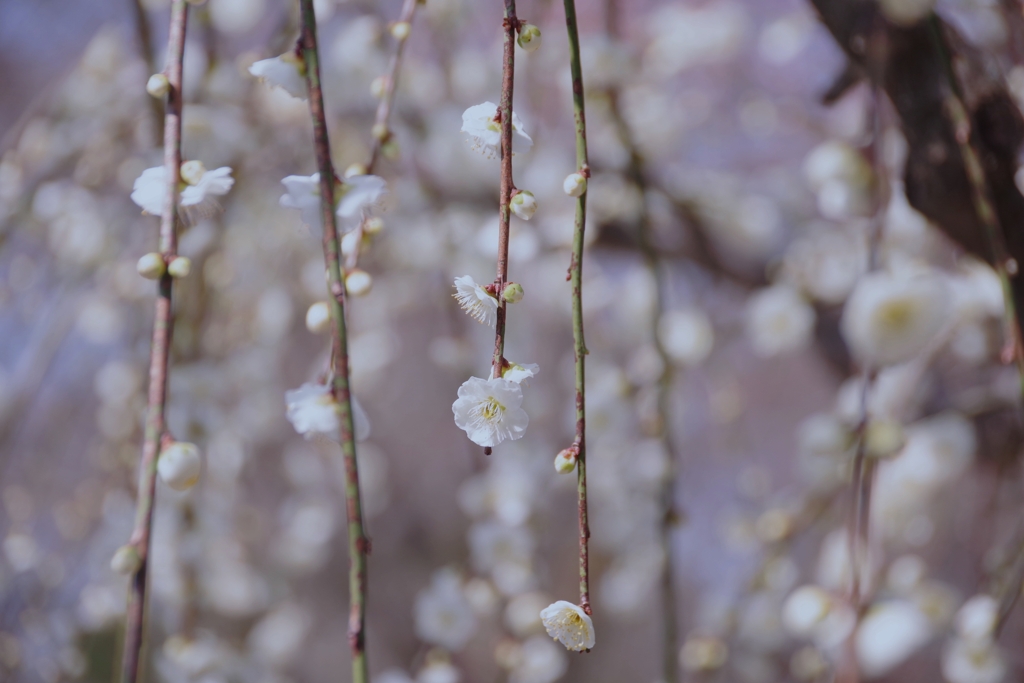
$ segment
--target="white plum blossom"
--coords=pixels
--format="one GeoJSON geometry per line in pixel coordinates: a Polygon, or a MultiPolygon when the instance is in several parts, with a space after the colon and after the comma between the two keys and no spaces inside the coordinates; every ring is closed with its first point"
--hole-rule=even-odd
{"type": "Polygon", "coordinates": [[[562,677],[568,669],[567,654],[542,635],[536,635],[527,639],[521,646],[515,667],[509,674],[509,683],[553,683],[562,677]]]}
{"type": "Polygon", "coordinates": [[[524,190],[516,193],[512,198],[510,202],[510,207],[513,213],[518,217],[524,220],[530,220],[536,211],[537,207],[537,202],[532,192],[524,190]]]}
{"type": "Polygon", "coordinates": [[[961,639],[972,642],[982,642],[992,638],[999,615],[999,608],[998,601],[990,595],[980,594],[972,597],[963,604],[956,615],[955,622],[956,632],[961,639]]]}
{"type": "MultiPolygon", "coordinates": [[[[339,441],[340,419],[340,407],[334,399],[329,386],[325,384],[313,383],[305,383],[297,389],[286,391],[287,418],[298,433],[309,439],[318,434],[335,441],[339,441]]],[[[356,441],[363,441],[369,437],[371,427],[368,417],[355,397],[351,396],[352,414],[356,441]]]]}
{"type": "Polygon", "coordinates": [[[830,647],[838,644],[846,639],[856,624],[856,615],[850,607],[838,601],[826,591],[818,586],[806,585],[794,590],[784,602],[781,618],[784,627],[793,635],[812,638],[819,647],[830,647]]]}
{"type": "Polygon", "coordinates": [[[761,290],[753,295],[748,302],[746,313],[746,327],[755,353],[762,357],[770,357],[800,348],[807,343],[813,330],[816,315],[812,307],[793,289],[786,285],[775,285],[761,290]]]}
{"type": "Polygon", "coordinates": [[[577,651],[589,650],[595,646],[595,632],[591,617],[580,607],[567,601],[561,600],[553,603],[540,612],[541,621],[550,636],[564,645],[568,650],[577,651]]]}
{"type": "Polygon", "coordinates": [[[889,672],[907,659],[932,638],[932,628],[930,620],[918,606],[907,600],[892,600],[873,605],[862,619],[857,631],[855,646],[858,661],[863,672],[869,678],[879,677],[889,672]]]}
{"type": "Polygon", "coordinates": [[[539,371],[539,365],[534,363],[522,364],[513,363],[503,371],[502,376],[505,379],[514,382],[523,386],[527,386],[529,380],[537,375],[539,371]]]}
{"type": "Polygon", "coordinates": [[[274,58],[257,61],[250,66],[249,73],[272,86],[280,87],[294,97],[305,100],[308,95],[304,60],[293,52],[289,52],[274,58]]]}
{"type": "MultiPolygon", "coordinates": [[[[221,167],[208,172],[200,162],[190,161],[182,164],[182,171],[189,164],[193,165],[192,172],[183,175],[178,198],[181,207],[200,206],[213,201],[213,197],[227,194],[235,182],[231,175],[232,169],[228,167],[221,167]]],[[[165,168],[161,166],[147,169],[135,180],[131,197],[132,201],[142,208],[145,213],[158,216],[162,214],[167,188],[165,168]]]]}
{"type": "Polygon", "coordinates": [[[494,329],[497,320],[498,300],[478,283],[469,275],[458,277],[454,281],[454,285],[457,291],[453,295],[462,307],[473,319],[494,329]]]}
{"type": "Polygon", "coordinates": [[[164,483],[176,490],[182,491],[190,488],[198,481],[202,467],[198,447],[191,443],[181,442],[174,442],[162,450],[157,461],[157,471],[164,483]]]}
{"type": "Polygon", "coordinates": [[[452,405],[456,425],[465,431],[472,442],[485,447],[493,447],[506,440],[516,440],[524,435],[529,419],[522,407],[522,391],[518,383],[502,378],[485,379],[472,377],[459,387],[458,398],[452,405]]]}
{"type": "MultiPolygon", "coordinates": [[[[501,126],[497,119],[498,111],[498,106],[489,101],[469,108],[463,113],[463,122],[461,131],[468,134],[472,143],[472,149],[481,151],[488,159],[500,154],[501,138],[501,126]]],[[[532,147],[533,141],[525,131],[522,122],[513,110],[512,115],[513,140],[512,144],[513,154],[527,151],[532,147]]]]}
{"type": "Polygon", "coordinates": [[[687,365],[695,365],[706,359],[712,350],[714,342],[713,330],[707,315],[695,308],[669,311],[662,315],[658,323],[658,337],[665,351],[672,360],[687,365]]]}
{"type": "Polygon", "coordinates": [[[846,304],[841,323],[841,331],[852,352],[863,361],[881,365],[897,364],[911,359],[924,350],[945,324],[949,305],[949,293],[946,284],[938,275],[927,272],[898,274],[879,271],[867,275],[860,280],[846,304]]]}
{"type": "MultiPolygon", "coordinates": [[[[378,205],[387,191],[386,183],[382,178],[372,175],[360,175],[347,178],[342,182],[335,185],[336,214],[341,220],[338,226],[339,232],[348,232],[357,227],[363,220],[364,212],[378,205]]],[[[279,204],[283,207],[300,210],[303,222],[316,237],[322,237],[323,232],[320,196],[320,173],[309,176],[288,175],[281,181],[288,193],[281,196],[279,204]]]]}
{"type": "Polygon", "coordinates": [[[461,580],[457,572],[449,568],[443,568],[435,572],[428,587],[417,594],[413,610],[416,634],[425,642],[441,646],[451,651],[456,652],[462,649],[475,632],[477,624],[474,612],[463,591],[461,580]]]}

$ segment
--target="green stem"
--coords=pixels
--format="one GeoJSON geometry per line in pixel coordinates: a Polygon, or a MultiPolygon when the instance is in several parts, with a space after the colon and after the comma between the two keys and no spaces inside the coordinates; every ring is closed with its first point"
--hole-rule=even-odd
{"type": "MultiPolygon", "coordinates": [[[[585,411],[585,357],[588,353],[585,345],[582,308],[582,267],[587,193],[583,192],[577,200],[570,269],[570,278],[572,297],[572,317],[574,344],[576,423],[575,445],[578,449],[577,459],[578,489],[580,607],[587,613],[591,613],[589,581],[589,531],[586,468],[585,411]]],[[[590,174],[587,149],[584,95],[579,40],[574,0],[564,0],[570,55],[576,147],[577,171],[587,178],[590,174]]]]}
{"type": "Polygon", "coordinates": [[[311,117],[313,122],[314,142],[320,178],[324,257],[329,276],[331,314],[334,325],[332,356],[332,392],[341,410],[340,437],[346,473],[345,489],[349,545],[349,587],[350,609],[348,638],[351,650],[353,683],[368,683],[368,674],[365,647],[365,630],[368,540],[363,525],[350,390],[345,312],[346,295],[338,259],[339,247],[334,198],[335,175],[331,157],[321,83],[313,0],[300,0],[302,25],[300,43],[306,69],[311,117]]]}
{"type": "MultiPolygon", "coordinates": [[[[158,284],[149,373],[148,404],[143,449],[140,466],[136,520],[130,543],[134,545],[141,559],[139,567],[132,577],[127,601],[125,636],[121,675],[121,683],[135,683],[139,677],[144,633],[148,561],[153,516],[158,457],[165,431],[165,410],[167,379],[173,320],[171,302],[173,278],[165,272],[158,284]]],[[[171,7],[166,74],[170,85],[164,119],[164,165],[167,184],[159,232],[159,250],[168,264],[177,254],[177,199],[181,165],[182,69],[188,6],[186,0],[174,0],[171,7]]]]}

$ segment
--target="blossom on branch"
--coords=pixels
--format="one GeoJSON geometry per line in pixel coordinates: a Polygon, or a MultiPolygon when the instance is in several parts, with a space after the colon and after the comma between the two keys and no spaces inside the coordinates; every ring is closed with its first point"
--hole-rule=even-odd
{"type": "Polygon", "coordinates": [[[592,619],[578,606],[572,603],[560,600],[550,605],[540,612],[541,621],[550,636],[570,650],[579,651],[589,650],[595,646],[595,634],[592,619]]]}
{"type": "MultiPolygon", "coordinates": [[[[377,206],[387,191],[386,183],[381,177],[370,175],[359,175],[347,178],[342,182],[336,182],[335,189],[336,214],[341,220],[338,226],[340,232],[350,232],[362,222],[365,212],[377,206]]],[[[300,210],[303,222],[317,238],[322,237],[323,230],[320,197],[320,173],[315,173],[310,176],[290,175],[281,180],[288,193],[281,196],[279,202],[282,207],[300,210]]]]}
{"type": "MultiPolygon", "coordinates": [[[[286,414],[296,431],[308,440],[318,434],[335,441],[339,441],[340,419],[341,411],[340,406],[334,399],[329,384],[305,383],[297,389],[286,391],[285,396],[287,408],[286,414]]],[[[355,440],[362,441],[369,437],[371,427],[368,417],[354,396],[350,396],[355,440]]]]}
{"type": "Polygon", "coordinates": [[[497,298],[476,282],[472,277],[467,275],[455,278],[454,285],[457,291],[453,295],[457,300],[462,308],[474,319],[492,328],[496,325],[498,305],[497,298]]]}
{"type": "MultiPolygon", "coordinates": [[[[492,158],[500,154],[501,138],[501,125],[498,119],[498,106],[491,102],[486,102],[468,108],[463,114],[463,122],[461,131],[468,134],[472,143],[472,149],[481,151],[487,158],[492,158]]],[[[513,110],[512,114],[513,142],[512,147],[513,153],[529,151],[533,143],[532,138],[525,132],[522,122],[513,110]]]]}
{"type": "MultiPolygon", "coordinates": [[[[182,164],[178,200],[180,206],[185,207],[204,205],[214,201],[213,197],[227,194],[233,185],[232,171],[231,167],[221,167],[208,172],[200,161],[187,161],[182,164]]],[[[165,168],[161,166],[147,169],[134,181],[131,197],[132,201],[142,208],[145,213],[158,216],[162,215],[164,199],[167,191],[167,184],[165,168]]]]}
{"type": "Polygon", "coordinates": [[[506,440],[517,440],[524,435],[529,419],[527,414],[521,407],[523,397],[520,385],[515,382],[501,378],[486,379],[471,377],[458,389],[458,398],[452,405],[456,425],[465,431],[472,442],[485,447],[493,447],[506,440]]]}
{"type": "Polygon", "coordinates": [[[304,61],[292,51],[276,57],[255,62],[248,68],[251,74],[269,85],[281,88],[294,97],[304,100],[308,98],[308,89],[306,81],[306,71],[304,61]]]}

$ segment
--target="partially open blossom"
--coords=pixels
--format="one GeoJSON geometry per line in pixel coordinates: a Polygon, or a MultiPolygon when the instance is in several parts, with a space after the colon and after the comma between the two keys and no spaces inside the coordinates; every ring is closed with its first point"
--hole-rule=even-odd
{"type": "Polygon", "coordinates": [[[160,279],[166,271],[166,264],[162,255],[156,252],[150,252],[141,257],[137,263],[137,271],[143,278],[154,280],[160,279]]]}
{"type": "Polygon", "coordinates": [[[581,607],[566,601],[556,601],[540,612],[541,621],[550,636],[560,642],[569,650],[578,651],[589,650],[595,646],[595,632],[591,617],[585,613],[581,607]]]}
{"type": "Polygon", "coordinates": [[[302,221],[316,237],[322,236],[322,223],[320,197],[320,173],[315,173],[310,176],[303,176],[293,175],[283,178],[281,182],[285,186],[287,193],[281,196],[279,203],[282,207],[300,210],[302,221]]]}
{"type": "Polygon", "coordinates": [[[519,383],[502,378],[485,379],[472,377],[458,389],[458,397],[452,406],[456,425],[465,431],[472,442],[485,447],[494,447],[506,440],[516,440],[524,435],[529,419],[527,414],[521,407],[523,396],[519,383]]]}
{"type": "Polygon", "coordinates": [[[941,277],[932,273],[897,274],[880,271],[865,275],[856,286],[845,306],[841,323],[841,333],[854,354],[863,361],[881,365],[890,365],[910,360],[924,349],[945,324],[949,301],[948,291],[941,277]]]}
{"type": "MultiPolygon", "coordinates": [[[[480,151],[490,159],[500,153],[501,125],[497,119],[498,111],[498,106],[491,102],[485,102],[468,108],[463,114],[463,122],[461,131],[468,134],[472,143],[472,149],[480,151]]],[[[512,142],[513,153],[528,151],[532,147],[533,141],[523,128],[522,122],[513,110],[512,115],[512,125],[513,129],[512,142]]]]}
{"type": "Polygon", "coordinates": [[[496,297],[492,295],[480,285],[476,283],[472,277],[467,275],[455,278],[454,285],[457,291],[454,296],[464,310],[474,319],[492,328],[496,325],[498,304],[496,297]]]}
{"type": "MultiPolygon", "coordinates": [[[[179,189],[179,205],[185,207],[202,205],[214,197],[227,194],[235,182],[231,175],[232,169],[228,167],[221,167],[208,172],[200,162],[186,162],[182,166],[183,172],[188,164],[192,164],[186,178],[184,174],[179,189]]],[[[130,198],[147,213],[158,216],[162,214],[163,204],[167,189],[166,174],[163,166],[146,169],[135,181],[130,198]]]]}
{"type": "Polygon", "coordinates": [[[152,74],[148,80],[146,86],[147,93],[156,98],[163,98],[169,92],[170,86],[169,80],[165,74],[162,73],[152,74]]]}
{"type": "Polygon", "coordinates": [[[537,202],[532,192],[524,190],[520,190],[512,198],[510,202],[510,207],[513,213],[518,217],[524,220],[530,220],[536,211],[537,206],[537,202]]]}
{"type": "Polygon", "coordinates": [[[311,305],[307,311],[305,319],[305,323],[308,330],[315,334],[324,332],[329,329],[331,320],[330,315],[329,303],[321,301],[311,305]]]}
{"type": "Polygon", "coordinates": [[[186,490],[194,485],[198,481],[201,471],[201,462],[198,447],[193,444],[184,442],[174,442],[162,450],[157,461],[157,469],[161,479],[167,485],[176,490],[186,490]]]}
{"type": "Polygon", "coordinates": [[[522,300],[524,293],[523,287],[518,283],[513,282],[506,285],[502,292],[502,299],[508,303],[517,303],[522,300]]]}
{"type": "Polygon", "coordinates": [[[252,75],[272,86],[280,87],[294,97],[305,100],[308,95],[304,61],[292,51],[277,57],[258,61],[250,66],[249,71],[252,75]]]}
{"type": "Polygon", "coordinates": [[[587,186],[587,179],[582,173],[577,172],[567,175],[563,183],[563,189],[566,194],[572,197],[579,197],[586,192],[587,186]]]}
{"type": "Polygon", "coordinates": [[[380,201],[387,194],[387,185],[383,178],[373,175],[359,175],[346,178],[335,198],[337,205],[337,215],[346,222],[346,229],[356,228],[363,218],[363,212],[379,205],[380,201]]]}
{"type": "Polygon", "coordinates": [[[532,52],[538,49],[541,44],[541,31],[535,24],[523,23],[520,28],[517,40],[518,45],[526,52],[532,52]]]}
{"type": "Polygon", "coordinates": [[[513,363],[503,371],[502,376],[505,379],[526,386],[529,380],[537,375],[539,371],[539,364],[519,364],[513,363]]]}
{"type": "MultiPolygon", "coordinates": [[[[387,192],[386,182],[381,177],[370,175],[358,175],[350,177],[335,185],[334,196],[336,204],[336,214],[341,220],[338,226],[339,232],[347,232],[353,230],[362,222],[364,212],[376,206],[387,192]]],[[[320,176],[318,172],[310,176],[288,176],[281,180],[288,193],[280,197],[281,207],[299,209],[303,222],[316,237],[322,237],[323,232],[320,196],[320,176]]]]}
{"type": "MultiPolygon", "coordinates": [[[[341,408],[335,400],[328,385],[316,383],[305,383],[297,389],[286,391],[287,418],[298,433],[309,439],[318,434],[335,441],[339,440],[340,420],[341,408]]],[[[368,417],[354,396],[350,396],[355,436],[356,441],[362,441],[369,437],[371,427],[368,417]]]]}

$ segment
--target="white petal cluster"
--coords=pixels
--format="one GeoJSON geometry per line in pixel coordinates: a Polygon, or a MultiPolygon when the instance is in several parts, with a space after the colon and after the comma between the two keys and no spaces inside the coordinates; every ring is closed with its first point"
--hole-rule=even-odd
{"type": "Polygon", "coordinates": [[[592,649],[595,644],[595,632],[591,617],[585,613],[581,607],[567,601],[556,601],[540,612],[541,621],[550,636],[572,651],[583,651],[592,649]]]}
{"type": "Polygon", "coordinates": [[[909,360],[924,350],[943,327],[947,319],[949,296],[948,289],[940,276],[931,272],[909,273],[893,273],[878,271],[867,275],[859,281],[845,306],[841,323],[841,331],[852,352],[863,361],[878,365],[891,365],[909,360]]]}
{"type": "Polygon", "coordinates": [[[279,203],[282,207],[300,210],[302,221],[315,236],[322,236],[322,223],[320,199],[320,173],[315,173],[310,176],[303,176],[293,175],[285,177],[281,182],[285,186],[286,194],[281,196],[279,203]]]}
{"type": "MultiPolygon", "coordinates": [[[[286,391],[285,396],[287,410],[286,415],[296,431],[309,440],[317,434],[338,442],[340,436],[340,407],[334,399],[329,386],[325,384],[313,383],[305,383],[297,389],[286,391]]],[[[371,427],[368,417],[355,397],[351,396],[352,414],[356,441],[362,441],[369,437],[371,427]]]]}
{"type": "Polygon", "coordinates": [[[871,678],[882,676],[898,666],[931,640],[933,633],[931,621],[917,605],[908,600],[890,600],[873,605],[862,619],[857,632],[855,646],[858,662],[864,674],[871,678]]]}
{"type": "Polygon", "coordinates": [[[528,381],[539,373],[539,364],[519,364],[513,363],[503,371],[502,376],[505,379],[527,387],[528,381]]]}
{"type": "Polygon", "coordinates": [[[944,651],[942,659],[942,672],[948,683],[998,683],[1004,679],[1007,671],[1007,665],[995,641],[995,629],[999,614],[999,604],[993,597],[980,593],[967,600],[957,613],[954,621],[955,635],[944,651]]]}
{"type": "Polygon", "coordinates": [[[523,395],[519,384],[504,378],[485,379],[471,376],[459,389],[458,398],[452,405],[456,426],[465,431],[472,442],[485,447],[494,447],[506,440],[516,440],[524,435],[529,419],[527,414],[521,407],[523,395]]]}
{"type": "Polygon", "coordinates": [[[308,98],[308,89],[306,81],[305,66],[303,60],[292,51],[276,57],[258,61],[251,65],[249,69],[249,73],[272,86],[281,88],[294,97],[304,100],[308,98]]]}
{"type": "MultiPolygon", "coordinates": [[[[498,106],[491,102],[485,102],[468,108],[463,114],[461,131],[469,135],[473,150],[478,150],[488,158],[492,158],[500,154],[501,138],[501,126],[497,119],[498,111],[498,106]]],[[[525,132],[522,122],[513,110],[512,115],[513,138],[512,143],[513,154],[529,151],[533,143],[532,138],[525,132]]]]}
{"type": "Polygon", "coordinates": [[[810,339],[816,317],[813,308],[791,287],[784,285],[775,285],[761,290],[753,295],[748,302],[746,313],[746,327],[754,352],[761,357],[771,357],[803,347],[810,339]]]}
{"type": "MultiPolygon", "coordinates": [[[[221,167],[208,172],[199,162],[189,161],[182,165],[183,171],[187,164],[198,164],[193,173],[189,173],[187,180],[183,175],[183,181],[179,189],[178,199],[179,205],[183,207],[203,205],[217,196],[226,195],[233,185],[234,180],[231,176],[232,171],[231,167],[221,167]]],[[[167,188],[165,168],[161,166],[147,169],[134,181],[131,197],[132,201],[142,208],[145,213],[158,216],[162,214],[167,188]]]]}
{"type": "Polygon", "coordinates": [[[465,596],[459,574],[452,569],[444,568],[435,572],[428,587],[417,593],[413,609],[416,635],[427,643],[441,646],[453,652],[461,650],[476,631],[477,622],[472,608],[465,596]]]}
{"type": "Polygon", "coordinates": [[[497,320],[498,300],[480,285],[476,283],[472,276],[459,276],[453,281],[456,291],[453,295],[462,307],[473,319],[494,329],[497,320]]]}
{"type": "Polygon", "coordinates": [[[826,141],[810,152],[805,161],[804,170],[808,183],[817,195],[818,209],[824,217],[834,220],[842,220],[854,217],[870,215],[874,207],[873,194],[874,175],[870,166],[860,153],[845,142],[826,141]]]}

